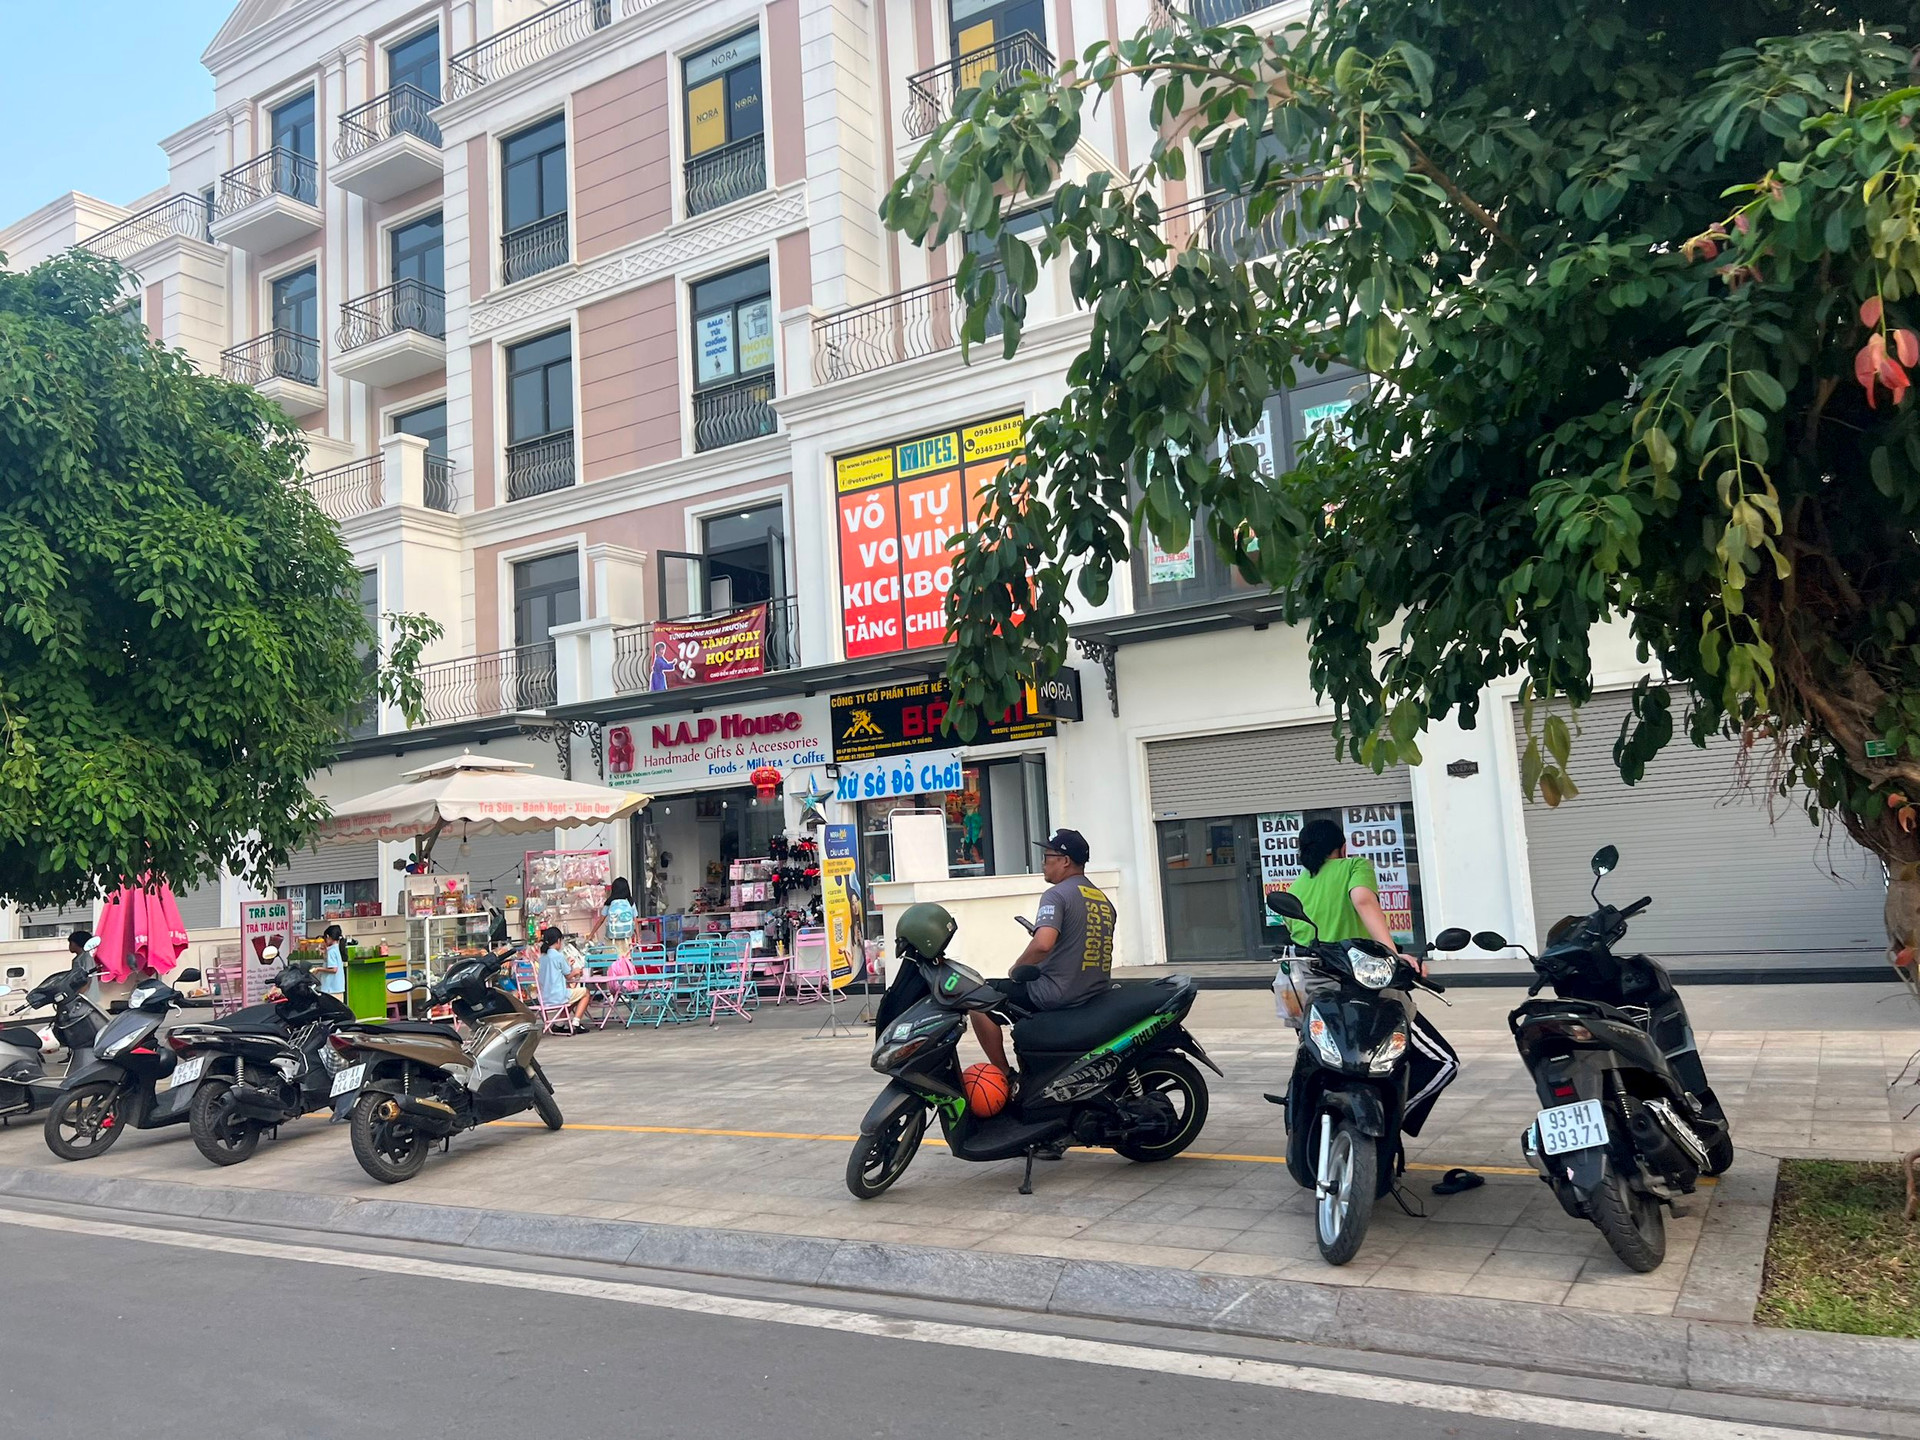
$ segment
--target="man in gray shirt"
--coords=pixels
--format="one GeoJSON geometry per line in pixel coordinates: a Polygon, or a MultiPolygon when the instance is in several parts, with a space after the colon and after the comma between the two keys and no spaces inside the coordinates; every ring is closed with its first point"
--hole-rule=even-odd
{"type": "MultiPolygon", "coordinates": [[[[1075,1005],[1110,986],[1116,911],[1111,901],[1085,877],[1084,868],[1091,854],[1087,841],[1076,831],[1060,829],[1042,845],[1042,872],[1049,885],[1036,910],[1034,936],[1013,965],[1037,967],[1040,975],[1027,980],[993,979],[987,982],[1027,1011],[1055,1010],[1075,1005]]],[[[976,1011],[971,1018],[975,1036],[990,1062],[1013,1080],[999,1023],[987,1013],[976,1011]]]]}

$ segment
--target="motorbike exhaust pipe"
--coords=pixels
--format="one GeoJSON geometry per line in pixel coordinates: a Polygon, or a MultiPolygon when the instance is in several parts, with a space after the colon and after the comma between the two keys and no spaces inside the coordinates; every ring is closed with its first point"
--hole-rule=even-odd
{"type": "Polygon", "coordinates": [[[277,1095],[259,1087],[236,1085],[229,1090],[228,1099],[235,1112],[243,1118],[261,1120],[277,1120],[286,1109],[277,1095]]]}
{"type": "Polygon", "coordinates": [[[453,1108],[440,1101],[416,1096],[396,1095],[390,1097],[377,1108],[376,1113],[381,1120],[388,1122],[404,1119],[429,1135],[438,1136],[451,1135],[458,1127],[458,1118],[453,1108]]]}
{"type": "Polygon", "coordinates": [[[1668,1132],[1653,1112],[1651,1102],[1636,1109],[1630,1117],[1629,1125],[1636,1150],[1660,1173],[1670,1178],[1682,1177],[1701,1168],[1691,1161],[1683,1148],[1668,1132]]]}
{"type": "Polygon", "coordinates": [[[1706,1147],[1692,1127],[1674,1111],[1669,1101],[1662,1099],[1645,1101],[1644,1110],[1651,1113],[1660,1128],[1688,1159],[1695,1169],[1703,1172],[1711,1168],[1706,1147]]]}

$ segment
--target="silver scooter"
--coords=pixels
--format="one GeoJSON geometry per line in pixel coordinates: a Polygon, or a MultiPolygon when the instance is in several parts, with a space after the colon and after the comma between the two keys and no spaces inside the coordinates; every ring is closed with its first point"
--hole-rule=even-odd
{"type": "Polygon", "coordinates": [[[96,956],[101,939],[91,937],[68,969],[42,981],[30,991],[0,991],[0,995],[23,996],[26,1010],[55,1007],[51,1022],[26,1023],[13,1016],[13,1023],[0,1027],[0,1127],[49,1107],[62,1087],[65,1076],[85,1068],[91,1061],[93,1043],[109,1021],[87,994],[99,967],[96,956]]]}

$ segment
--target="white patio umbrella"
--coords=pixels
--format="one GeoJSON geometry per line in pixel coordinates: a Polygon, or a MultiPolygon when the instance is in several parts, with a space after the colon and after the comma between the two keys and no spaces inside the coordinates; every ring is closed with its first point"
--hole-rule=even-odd
{"type": "Polygon", "coordinates": [[[315,838],[325,841],[414,841],[422,859],[429,857],[433,843],[449,825],[460,825],[473,832],[513,834],[575,827],[607,822],[646,804],[650,797],[638,792],[559,779],[534,773],[536,767],[522,762],[464,753],[402,774],[402,783],[334,804],[332,816],[318,827],[315,838]]]}

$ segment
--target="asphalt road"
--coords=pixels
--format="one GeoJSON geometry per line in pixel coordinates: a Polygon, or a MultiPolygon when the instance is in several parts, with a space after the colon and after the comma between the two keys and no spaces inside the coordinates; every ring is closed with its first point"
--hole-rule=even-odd
{"type": "Polygon", "coordinates": [[[1527,1437],[1542,1440],[1626,1431],[1554,1428],[1288,1389],[875,1335],[366,1268],[137,1240],[9,1223],[0,1215],[0,1410],[7,1434],[46,1440],[137,1432],[144,1440],[412,1435],[480,1440],[542,1434],[658,1440],[843,1440],[870,1435],[935,1440],[1094,1436],[1107,1440],[1154,1440],[1185,1434],[1225,1440],[1527,1437]]]}

